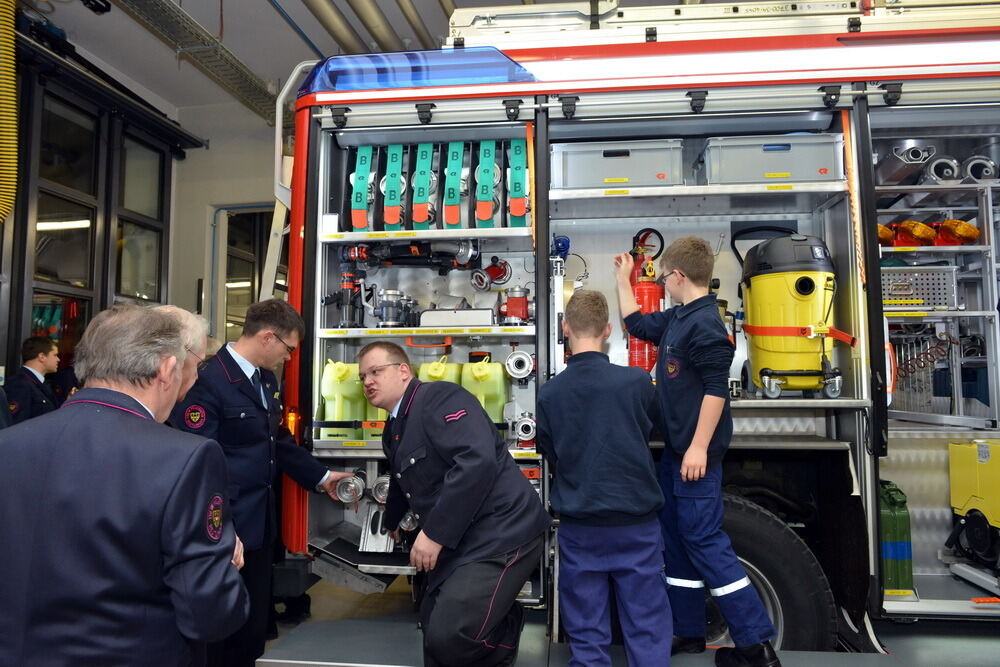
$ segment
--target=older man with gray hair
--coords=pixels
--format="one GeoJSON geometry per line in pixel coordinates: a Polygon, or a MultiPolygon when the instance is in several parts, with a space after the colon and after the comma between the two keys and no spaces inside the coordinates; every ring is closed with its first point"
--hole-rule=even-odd
{"type": "Polygon", "coordinates": [[[54,412],[0,432],[4,464],[0,469],[0,597],[0,664],[91,665],[124,664],[203,665],[205,643],[226,636],[242,625],[248,613],[247,594],[236,567],[229,563],[236,543],[228,504],[225,461],[217,442],[162,426],[183,386],[182,366],[189,355],[178,319],[170,314],[132,305],[116,305],[93,318],[76,350],[76,370],[85,387],[54,412]]]}
{"type": "Polygon", "coordinates": [[[206,319],[189,311],[173,305],[161,305],[153,310],[173,316],[178,322],[181,327],[181,338],[187,354],[182,365],[182,384],[176,401],[182,401],[197,379],[198,373],[205,365],[209,325],[206,319]]]}

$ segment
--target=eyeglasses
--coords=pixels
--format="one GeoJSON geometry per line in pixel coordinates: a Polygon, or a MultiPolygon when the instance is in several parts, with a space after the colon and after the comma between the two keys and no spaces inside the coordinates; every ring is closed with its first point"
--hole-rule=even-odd
{"type": "Polygon", "coordinates": [[[674,269],[660,276],[655,282],[660,285],[665,285],[666,281],[670,276],[675,274],[680,277],[684,277],[683,273],[676,269],[674,269]]]}
{"type": "Polygon", "coordinates": [[[359,379],[363,384],[367,377],[378,378],[382,371],[387,368],[393,366],[398,366],[402,365],[402,362],[394,362],[373,367],[366,372],[359,373],[359,379]]]}
{"type": "Polygon", "coordinates": [[[197,368],[199,372],[204,369],[207,365],[208,359],[199,355],[190,347],[186,347],[185,350],[190,354],[196,357],[199,361],[197,368]]]}
{"type": "Polygon", "coordinates": [[[284,345],[287,350],[288,354],[290,355],[295,352],[296,348],[289,345],[282,339],[282,337],[275,332],[272,332],[276,339],[284,345]]]}

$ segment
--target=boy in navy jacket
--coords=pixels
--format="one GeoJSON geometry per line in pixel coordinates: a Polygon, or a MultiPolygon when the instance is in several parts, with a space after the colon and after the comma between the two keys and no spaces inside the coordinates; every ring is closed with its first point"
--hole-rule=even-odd
{"type": "Polygon", "coordinates": [[[600,292],[576,291],[567,306],[562,327],[573,353],[566,369],[541,387],[538,396],[537,446],[554,469],[551,505],[559,514],[560,579],[559,588],[561,615],[572,653],[573,667],[611,665],[609,650],[611,641],[609,589],[614,584],[628,662],[633,667],[662,667],[669,664],[671,617],[663,571],[663,543],[657,513],[664,504],[647,441],[657,415],[655,391],[643,369],[613,365],[601,350],[610,333],[607,301],[600,292]]]}
{"type": "Polygon", "coordinates": [[[718,667],[777,667],[781,664],[769,640],[777,633],[723,530],[722,461],[733,431],[728,394],[728,373],[735,353],[717,309],[716,297],[708,289],[715,259],[709,243],[695,236],[675,240],[660,259],[664,286],[677,307],[644,315],[640,314],[629,280],[635,260],[626,252],[614,258],[621,314],[631,335],[658,345],[656,380],[663,420],[662,429],[666,446],[660,469],[660,484],[666,500],[660,516],[664,534],[666,569],[675,638],[672,653],[705,651],[705,589],[706,584],[727,622],[736,648],[719,648],[714,659],[718,667]]]}

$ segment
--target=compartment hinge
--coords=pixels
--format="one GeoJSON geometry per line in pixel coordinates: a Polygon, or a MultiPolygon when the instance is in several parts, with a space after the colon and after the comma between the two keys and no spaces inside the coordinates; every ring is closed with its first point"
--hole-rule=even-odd
{"type": "Polygon", "coordinates": [[[818,90],[823,93],[823,104],[828,109],[833,109],[839,102],[841,94],[841,85],[826,85],[820,87],[818,90]]]}
{"type": "Polygon", "coordinates": [[[421,124],[429,124],[432,119],[432,109],[436,107],[436,104],[432,103],[418,103],[416,106],[418,118],[421,124]]]}
{"type": "Polygon", "coordinates": [[[520,110],[523,100],[519,99],[502,100],[505,108],[507,119],[511,121],[516,121],[519,116],[520,110]]]}
{"type": "Polygon", "coordinates": [[[347,114],[351,109],[348,107],[335,107],[330,109],[331,117],[334,124],[337,129],[341,129],[345,127],[347,120],[347,114]]]}
{"type": "Polygon", "coordinates": [[[690,98],[690,105],[693,113],[700,113],[704,110],[708,91],[702,90],[696,91],[687,91],[686,96],[690,98]]]}
{"type": "Polygon", "coordinates": [[[647,27],[645,30],[645,42],[657,42],[657,27],[647,27]]]}
{"type": "Polygon", "coordinates": [[[571,119],[574,117],[576,110],[576,105],[579,100],[579,96],[559,96],[559,100],[562,106],[562,112],[565,119],[571,119]]]}
{"type": "Polygon", "coordinates": [[[885,92],[883,96],[886,106],[893,106],[897,104],[901,97],[903,83],[899,82],[881,84],[879,88],[884,90],[885,92]]]}

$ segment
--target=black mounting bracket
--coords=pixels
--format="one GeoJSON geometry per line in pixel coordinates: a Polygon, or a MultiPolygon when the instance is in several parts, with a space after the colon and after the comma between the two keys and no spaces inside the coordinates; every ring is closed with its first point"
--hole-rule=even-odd
{"type": "Polygon", "coordinates": [[[883,96],[886,106],[894,106],[900,100],[902,91],[902,83],[900,82],[882,84],[879,88],[883,89],[885,92],[883,96]]]}
{"type": "Polygon", "coordinates": [[[833,109],[839,102],[841,94],[841,85],[826,85],[820,87],[818,90],[823,93],[823,104],[828,109],[833,109]]]}
{"type": "Polygon", "coordinates": [[[686,96],[690,98],[690,105],[693,113],[700,113],[704,110],[708,91],[702,90],[696,91],[687,91],[686,96]]]}
{"type": "Polygon", "coordinates": [[[509,99],[503,101],[507,118],[510,121],[515,121],[518,119],[520,111],[520,107],[523,102],[523,99],[509,99]]]}
{"type": "Polygon", "coordinates": [[[576,105],[579,100],[579,96],[559,96],[559,100],[562,106],[562,112],[565,119],[571,119],[575,115],[576,109],[576,105]]]}
{"type": "Polygon", "coordinates": [[[432,103],[418,103],[416,106],[418,118],[421,124],[429,124],[432,119],[432,109],[436,107],[436,104],[432,103]]]}
{"type": "Polygon", "coordinates": [[[847,32],[852,33],[861,32],[861,21],[860,17],[849,17],[847,24],[847,32]]]}
{"type": "Polygon", "coordinates": [[[657,42],[657,27],[647,27],[645,30],[645,42],[657,42]]]}
{"type": "Polygon", "coordinates": [[[344,128],[347,122],[347,114],[351,109],[348,107],[334,107],[330,109],[332,119],[335,126],[338,130],[344,128]]]}

